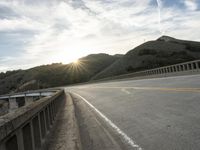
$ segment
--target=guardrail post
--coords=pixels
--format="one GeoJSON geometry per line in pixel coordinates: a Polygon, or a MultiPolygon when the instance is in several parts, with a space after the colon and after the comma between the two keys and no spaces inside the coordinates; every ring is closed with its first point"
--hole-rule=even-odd
{"type": "Polygon", "coordinates": [[[195,63],[191,63],[191,68],[193,71],[195,67],[194,64],[195,63]]]}
{"type": "Polygon", "coordinates": [[[16,131],[16,135],[17,139],[18,150],[25,150],[24,147],[24,142],[23,138],[22,129],[20,129],[16,131]]]}
{"type": "Polygon", "coordinates": [[[172,67],[172,72],[174,73],[175,72],[174,67],[173,65],[172,67]]]}
{"type": "Polygon", "coordinates": [[[153,73],[154,71],[154,76],[156,74],[156,70],[154,68],[153,73]]]}
{"type": "Polygon", "coordinates": [[[191,70],[192,68],[190,62],[188,65],[188,70],[191,70]]]}
{"type": "Polygon", "coordinates": [[[162,68],[162,72],[164,75],[165,72],[164,68],[162,68]]]}
{"type": "Polygon", "coordinates": [[[29,121],[22,129],[23,140],[24,144],[24,150],[33,150],[34,147],[33,146],[34,142],[33,144],[33,135],[32,137],[33,134],[31,128],[31,124],[29,121]]]}
{"type": "Polygon", "coordinates": [[[50,122],[48,110],[48,107],[46,107],[44,111],[45,113],[45,117],[46,125],[47,133],[50,129],[50,122]]]}
{"type": "Polygon", "coordinates": [[[180,73],[181,69],[180,65],[176,66],[178,67],[178,70],[180,73]]]}
{"type": "Polygon", "coordinates": [[[42,96],[42,92],[39,92],[39,98],[40,100],[42,96]]]}
{"type": "Polygon", "coordinates": [[[12,149],[19,150],[24,150],[23,146],[23,142],[21,134],[20,136],[18,131],[16,131],[16,134],[11,136],[5,143],[4,148],[7,150],[14,150],[12,149]]]}
{"type": "Polygon", "coordinates": [[[53,122],[51,110],[51,105],[49,103],[48,108],[48,113],[50,126],[52,126],[53,122]]]}
{"type": "Polygon", "coordinates": [[[187,70],[190,70],[190,67],[188,63],[187,66],[187,70]]]}
{"type": "Polygon", "coordinates": [[[31,119],[30,123],[31,135],[32,145],[32,149],[35,150],[35,141],[34,134],[33,123],[31,119]]]}
{"type": "Polygon", "coordinates": [[[40,112],[40,121],[41,133],[42,137],[41,135],[42,139],[46,139],[45,138],[47,131],[46,126],[45,115],[44,110],[40,112]]]}
{"type": "Polygon", "coordinates": [[[158,71],[158,74],[161,74],[161,69],[159,67],[158,71]]]}
{"type": "Polygon", "coordinates": [[[162,68],[160,68],[160,74],[162,74],[162,68]]]}
{"type": "Polygon", "coordinates": [[[29,105],[30,104],[34,102],[32,101],[34,101],[32,96],[28,97],[30,96],[25,96],[25,105],[29,105]]]}
{"type": "Polygon", "coordinates": [[[172,73],[172,67],[170,65],[169,69],[169,72],[172,73]]]}
{"type": "Polygon", "coordinates": [[[161,74],[161,69],[158,70],[159,74],[161,74]]]}
{"type": "Polygon", "coordinates": [[[6,150],[5,145],[3,144],[0,145],[0,150],[6,150]]]}
{"type": "Polygon", "coordinates": [[[158,73],[156,69],[155,72],[156,75],[158,73]]]}
{"type": "Polygon", "coordinates": [[[183,65],[186,72],[188,69],[186,64],[183,65]]]}
{"type": "Polygon", "coordinates": [[[55,101],[51,102],[53,103],[53,107],[54,119],[56,116],[56,110],[55,105],[55,101]]]}
{"type": "Polygon", "coordinates": [[[169,73],[168,72],[166,66],[165,69],[165,74],[169,73]]]}
{"type": "Polygon", "coordinates": [[[180,65],[180,71],[184,71],[183,65],[180,65]]]}
{"type": "Polygon", "coordinates": [[[177,72],[177,70],[176,66],[173,66],[174,70],[174,72],[177,72]]]}
{"type": "Polygon", "coordinates": [[[16,100],[16,98],[13,98],[9,97],[9,111],[11,112],[17,109],[18,108],[18,104],[16,100]]]}
{"type": "Polygon", "coordinates": [[[168,73],[168,68],[166,66],[166,73],[168,73]]]}
{"type": "Polygon", "coordinates": [[[186,71],[185,65],[183,63],[182,67],[183,65],[183,71],[186,71]]]}
{"type": "Polygon", "coordinates": [[[170,65],[169,68],[170,73],[172,73],[172,67],[170,65]]]}
{"type": "MultiPolygon", "coordinates": [[[[40,113],[38,113],[38,120],[39,126],[40,140],[42,146],[43,143],[42,130],[41,122],[40,113]]],[[[37,146],[36,145],[36,147],[37,147],[37,146]]]]}
{"type": "Polygon", "coordinates": [[[180,65],[181,71],[184,71],[184,66],[182,65],[180,65]]]}
{"type": "Polygon", "coordinates": [[[150,76],[152,74],[150,69],[149,74],[150,76]]]}
{"type": "Polygon", "coordinates": [[[198,63],[199,62],[195,62],[196,66],[196,69],[199,69],[200,67],[198,63]]]}
{"type": "Polygon", "coordinates": [[[32,128],[34,143],[34,147],[35,149],[39,149],[41,146],[41,139],[40,130],[39,119],[39,115],[36,116],[36,117],[32,119],[32,128]]]}
{"type": "Polygon", "coordinates": [[[167,73],[166,72],[165,68],[163,68],[163,74],[167,73]]]}
{"type": "Polygon", "coordinates": [[[51,101],[50,106],[51,109],[50,109],[52,120],[52,122],[54,122],[54,118],[53,109],[53,105],[51,101]]]}

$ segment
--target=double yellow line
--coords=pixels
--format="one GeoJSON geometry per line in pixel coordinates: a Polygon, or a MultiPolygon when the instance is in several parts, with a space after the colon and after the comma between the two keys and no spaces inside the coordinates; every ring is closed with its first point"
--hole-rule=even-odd
{"type": "Polygon", "coordinates": [[[147,90],[162,91],[166,91],[181,92],[200,92],[200,88],[178,88],[162,87],[133,87],[125,86],[127,87],[116,86],[112,86],[114,87],[110,86],[106,87],[100,86],[95,86],[91,87],[83,86],[84,87],[79,87],[81,90],[81,88],[86,89],[88,88],[93,89],[124,89],[129,90],[127,89],[136,90],[147,90]]]}

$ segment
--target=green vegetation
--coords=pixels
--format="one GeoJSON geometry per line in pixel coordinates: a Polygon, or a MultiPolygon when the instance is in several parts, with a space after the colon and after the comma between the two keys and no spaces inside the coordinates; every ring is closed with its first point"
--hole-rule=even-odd
{"type": "Polygon", "coordinates": [[[141,50],[140,50],[138,55],[140,56],[147,55],[153,55],[157,54],[157,51],[152,49],[143,49],[141,50]]]}
{"type": "Polygon", "coordinates": [[[198,52],[199,54],[200,50],[200,46],[199,45],[197,46],[192,45],[188,43],[184,44],[186,45],[186,49],[192,52],[198,52]]]}

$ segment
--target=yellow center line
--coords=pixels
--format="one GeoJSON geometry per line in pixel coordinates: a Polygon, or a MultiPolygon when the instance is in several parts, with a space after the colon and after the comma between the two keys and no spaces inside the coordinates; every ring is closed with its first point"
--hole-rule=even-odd
{"type": "Polygon", "coordinates": [[[143,90],[149,90],[164,91],[168,91],[183,92],[200,92],[200,88],[173,88],[157,87],[127,87],[129,86],[125,87],[117,86],[110,87],[94,86],[92,87],[79,87],[80,89],[83,88],[98,89],[128,89],[143,90]]]}

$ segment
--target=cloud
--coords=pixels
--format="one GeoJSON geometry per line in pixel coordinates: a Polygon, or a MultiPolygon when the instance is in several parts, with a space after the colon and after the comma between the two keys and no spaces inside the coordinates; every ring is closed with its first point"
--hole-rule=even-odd
{"type": "Polygon", "coordinates": [[[21,18],[19,19],[1,19],[0,22],[0,32],[3,31],[12,31],[21,30],[19,31],[26,30],[28,31],[33,30],[42,30],[40,29],[42,28],[38,29],[35,27],[38,26],[42,27],[40,23],[39,22],[35,22],[35,21],[28,18],[21,18]]]}
{"type": "Polygon", "coordinates": [[[158,17],[159,29],[162,35],[163,33],[164,35],[164,31],[162,27],[162,21],[161,23],[162,19],[161,16],[161,12],[163,5],[163,4],[162,0],[157,0],[158,10],[158,17]]]}
{"type": "Polygon", "coordinates": [[[198,4],[196,0],[184,0],[184,3],[188,10],[192,10],[193,11],[197,10],[198,6],[198,4]]]}
{"type": "Polygon", "coordinates": [[[1,5],[0,6],[0,19],[7,19],[12,18],[19,17],[17,13],[7,6],[1,5]]]}
{"type": "Polygon", "coordinates": [[[175,8],[175,1],[170,0],[167,6],[165,1],[157,0],[125,0],[121,1],[117,0],[47,0],[36,0],[32,1],[28,0],[0,0],[0,56],[1,54],[0,62],[4,64],[4,67],[15,69],[20,68],[28,68],[33,66],[55,62],[64,62],[66,63],[83,56],[92,53],[104,52],[112,54],[119,53],[125,53],[129,50],[145,41],[154,39],[161,35],[164,30],[166,34],[174,36],[178,38],[187,38],[191,40],[198,40],[200,33],[198,29],[200,13],[198,10],[198,1],[184,0],[184,9],[177,4],[175,8]],[[185,32],[189,33],[194,32],[185,37],[185,32]],[[11,57],[13,59],[2,59],[11,57]],[[159,5],[159,15],[157,10],[159,5]]]}

